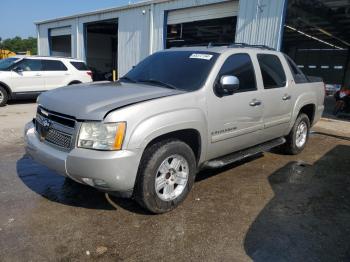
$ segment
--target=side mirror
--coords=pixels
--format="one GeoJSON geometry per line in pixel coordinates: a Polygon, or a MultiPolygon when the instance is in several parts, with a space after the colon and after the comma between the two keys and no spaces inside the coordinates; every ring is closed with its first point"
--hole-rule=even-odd
{"type": "Polygon", "coordinates": [[[22,73],[24,70],[23,69],[19,67],[15,67],[14,69],[13,67],[13,71],[17,73],[22,73]]]}
{"type": "Polygon", "coordinates": [[[239,85],[240,85],[239,79],[235,76],[227,75],[225,75],[220,78],[219,89],[220,89],[219,92],[223,95],[228,95],[232,94],[239,89],[239,85]]]}

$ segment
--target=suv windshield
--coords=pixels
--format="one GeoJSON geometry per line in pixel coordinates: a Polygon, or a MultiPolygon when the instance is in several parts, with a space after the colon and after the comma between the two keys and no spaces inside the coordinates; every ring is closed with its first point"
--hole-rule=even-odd
{"type": "Polygon", "coordinates": [[[171,51],[169,52],[161,52],[153,54],[141,62],[128,73],[120,79],[120,81],[145,83],[164,87],[189,91],[197,90],[203,85],[219,54],[211,52],[195,51],[171,51]]]}
{"type": "Polygon", "coordinates": [[[1,60],[0,61],[0,70],[9,70],[9,69],[15,62],[19,60],[19,58],[9,58],[1,60]]]}

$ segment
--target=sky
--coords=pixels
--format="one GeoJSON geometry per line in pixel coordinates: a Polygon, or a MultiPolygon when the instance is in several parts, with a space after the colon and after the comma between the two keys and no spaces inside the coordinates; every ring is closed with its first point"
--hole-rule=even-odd
{"type": "Polygon", "coordinates": [[[12,0],[2,4],[0,15],[0,36],[2,39],[11,38],[17,36],[24,38],[31,36],[36,36],[36,28],[33,22],[65,16],[101,9],[119,6],[128,4],[130,2],[139,2],[135,0],[132,1],[128,0],[35,0],[31,1],[25,0],[12,0]]]}

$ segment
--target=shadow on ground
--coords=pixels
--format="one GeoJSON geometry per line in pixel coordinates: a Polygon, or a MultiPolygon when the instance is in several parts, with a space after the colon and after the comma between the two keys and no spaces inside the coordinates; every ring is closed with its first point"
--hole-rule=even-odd
{"type": "Polygon", "coordinates": [[[31,98],[33,99],[24,99],[12,100],[8,101],[8,105],[24,104],[31,104],[36,103],[36,98],[31,98]]]}
{"type": "Polygon", "coordinates": [[[244,246],[247,254],[255,261],[350,261],[350,156],[350,146],[338,145],[311,166],[301,162],[292,162],[272,174],[269,178],[269,182],[274,192],[274,197],[264,208],[251,226],[246,236],[244,246]]]}
{"type": "Polygon", "coordinates": [[[67,205],[87,208],[92,209],[99,209],[110,210],[114,209],[105,199],[104,193],[98,191],[93,188],[80,184],[62,176],[61,176],[41,165],[36,163],[28,157],[25,156],[17,161],[17,174],[24,184],[33,191],[49,200],[67,205]]]}
{"type": "MultiPolygon", "coordinates": [[[[104,193],[97,190],[89,186],[83,185],[62,176],[37,163],[25,155],[21,159],[17,161],[17,174],[24,184],[33,191],[45,198],[51,201],[60,203],[65,205],[88,208],[91,209],[100,209],[109,210],[116,209],[106,199],[104,193]]],[[[204,170],[199,173],[196,178],[196,182],[204,180],[228,170],[263,156],[263,154],[258,154],[258,155],[248,158],[243,161],[237,162],[222,168],[216,169],[204,170]]],[[[129,211],[134,213],[150,215],[151,214],[137,204],[133,199],[119,198],[109,194],[109,198],[118,206],[129,211]]]]}

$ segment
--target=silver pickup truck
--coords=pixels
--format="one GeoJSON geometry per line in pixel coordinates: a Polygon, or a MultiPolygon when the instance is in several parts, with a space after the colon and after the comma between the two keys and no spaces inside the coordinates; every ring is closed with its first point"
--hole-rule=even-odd
{"type": "Polygon", "coordinates": [[[200,169],[220,167],[278,146],[289,154],[297,154],[303,150],[308,139],[310,127],[319,120],[324,109],[324,84],[319,80],[306,77],[293,62],[284,54],[264,48],[232,45],[227,47],[206,47],[176,48],[155,53],[141,62],[117,82],[101,82],[60,88],[40,94],[36,118],[25,126],[26,152],[36,161],[77,182],[89,185],[102,191],[133,198],[145,208],[154,213],[162,213],[172,210],[184,200],[193,186],[196,174],[200,169]]]}

